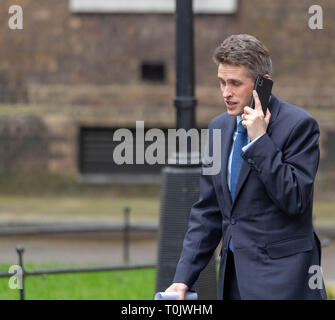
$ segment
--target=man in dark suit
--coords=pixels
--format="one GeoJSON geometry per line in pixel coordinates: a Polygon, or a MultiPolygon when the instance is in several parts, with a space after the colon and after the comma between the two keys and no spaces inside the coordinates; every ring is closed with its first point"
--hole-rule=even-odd
{"type": "MultiPolygon", "coordinates": [[[[201,271],[207,264],[218,244],[222,240],[221,256],[218,283],[218,299],[327,299],[321,272],[321,281],[316,287],[311,280],[315,271],[320,269],[321,259],[321,246],[312,223],[313,194],[314,182],[319,162],[319,128],[317,122],[304,110],[280,100],[275,95],[271,95],[265,116],[257,94],[253,89],[254,82],[258,74],[269,77],[272,70],[272,64],[268,50],[259,40],[249,35],[233,35],[228,38],[215,50],[214,59],[218,66],[218,76],[222,93],[227,111],[212,120],[209,125],[209,135],[213,136],[213,129],[221,129],[221,172],[215,175],[202,175],[200,182],[200,197],[191,210],[188,230],[184,240],[183,248],[172,285],[165,291],[176,291],[182,300],[186,291],[193,286],[201,271]],[[248,107],[253,94],[256,103],[254,109],[248,107]]],[[[213,152],[213,140],[209,139],[209,153],[213,152]]],[[[210,166],[205,160],[203,167],[210,166]]]]}

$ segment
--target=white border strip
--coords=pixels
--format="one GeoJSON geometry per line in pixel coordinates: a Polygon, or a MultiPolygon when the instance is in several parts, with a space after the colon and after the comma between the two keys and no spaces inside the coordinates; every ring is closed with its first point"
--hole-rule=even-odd
{"type": "MultiPolygon", "coordinates": [[[[174,13],[175,9],[175,0],[124,0],[126,1],[118,0],[70,0],[70,10],[74,13],[174,13]]],[[[194,13],[219,14],[231,14],[237,11],[237,0],[193,0],[194,13]]]]}

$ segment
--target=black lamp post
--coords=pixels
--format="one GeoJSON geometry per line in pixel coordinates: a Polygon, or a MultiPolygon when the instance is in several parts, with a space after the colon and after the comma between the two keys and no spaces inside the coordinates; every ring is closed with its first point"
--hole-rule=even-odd
{"type": "Polygon", "coordinates": [[[180,1],[176,0],[176,78],[176,98],[175,96],[174,104],[177,110],[177,129],[181,128],[188,130],[195,127],[195,109],[197,102],[194,93],[194,55],[193,32],[193,23],[192,0],[180,1]]]}
{"type": "MultiPolygon", "coordinates": [[[[201,172],[201,165],[191,165],[191,157],[200,155],[191,154],[191,147],[188,142],[186,155],[177,151],[179,160],[186,157],[188,164],[169,166],[165,167],[162,171],[161,203],[158,260],[156,287],[156,291],[164,291],[172,282],[176,266],[179,259],[182,248],[183,240],[187,229],[190,210],[193,204],[198,200],[199,194],[199,180],[201,172]]],[[[177,113],[177,129],[184,129],[187,131],[195,127],[195,108],[197,102],[194,93],[194,55],[193,32],[193,23],[192,0],[176,0],[176,96],[174,102],[177,113]]],[[[198,293],[199,299],[216,299],[216,266],[215,259],[213,256],[210,262],[200,275],[195,285],[198,293]]]]}

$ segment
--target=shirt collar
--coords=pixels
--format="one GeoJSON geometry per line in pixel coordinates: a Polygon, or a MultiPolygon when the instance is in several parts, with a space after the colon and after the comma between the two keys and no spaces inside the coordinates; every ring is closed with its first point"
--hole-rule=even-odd
{"type": "Polygon", "coordinates": [[[242,122],[242,119],[240,115],[236,116],[237,126],[241,120],[242,122]]]}

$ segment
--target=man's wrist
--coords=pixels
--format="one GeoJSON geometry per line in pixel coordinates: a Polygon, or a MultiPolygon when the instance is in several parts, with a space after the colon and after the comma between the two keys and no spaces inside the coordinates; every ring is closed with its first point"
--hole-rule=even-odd
{"type": "Polygon", "coordinates": [[[250,137],[250,142],[254,142],[255,141],[265,134],[267,132],[262,132],[264,133],[261,133],[257,135],[256,136],[256,137],[252,139],[250,137]]]}
{"type": "Polygon", "coordinates": [[[248,147],[250,147],[260,138],[264,135],[264,134],[259,136],[253,140],[250,140],[249,144],[245,145],[247,146],[242,147],[242,151],[245,152],[250,148],[248,147]]]}

